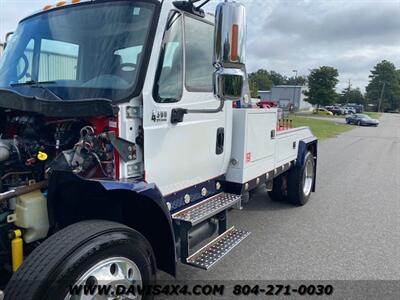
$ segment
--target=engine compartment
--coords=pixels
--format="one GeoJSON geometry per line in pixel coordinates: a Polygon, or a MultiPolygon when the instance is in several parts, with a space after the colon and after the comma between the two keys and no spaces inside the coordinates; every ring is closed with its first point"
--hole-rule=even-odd
{"type": "Polygon", "coordinates": [[[56,161],[67,159],[63,161],[63,165],[57,164],[56,168],[67,168],[76,173],[89,177],[97,176],[102,177],[114,177],[114,149],[108,136],[109,128],[103,125],[105,120],[90,118],[49,118],[36,114],[19,112],[8,110],[0,110],[0,193],[4,192],[15,187],[26,185],[32,181],[39,182],[46,179],[56,161]]]}
{"type": "MultiPolygon", "coordinates": [[[[113,120],[107,117],[63,118],[48,117],[35,113],[24,112],[7,109],[0,109],[0,224],[6,222],[13,222],[9,219],[18,205],[18,197],[7,196],[14,191],[26,188],[37,183],[45,183],[54,171],[68,171],[89,179],[93,178],[116,179],[117,172],[115,167],[118,162],[119,156],[114,146],[117,134],[115,128],[110,129],[109,123],[118,124],[113,120]]],[[[42,188],[43,193],[46,194],[46,188],[42,188]]]]}
{"type": "MultiPolygon", "coordinates": [[[[54,208],[49,208],[50,204],[59,199],[51,193],[58,184],[51,183],[58,180],[69,180],[71,176],[82,182],[101,180],[119,180],[120,160],[125,161],[135,160],[137,156],[135,142],[128,141],[118,137],[118,112],[103,114],[98,105],[93,105],[91,113],[85,103],[73,109],[69,105],[58,108],[50,114],[46,111],[39,113],[21,104],[21,108],[17,109],[0,106],[0,270],[7,270],[7,272],[0,271],[0,284],[4,279],[1,274],[8,278],[12,270],[9,260],[11,252],[10,241],[12,233],[16,230],[22,230],[22,238],[26,246],[25,254],[33,250],[51,231],[56,229],[57,224],[50,222],[50,215],[54,208]]],[[[67,185],[65,192],[69,194],[67,185]]]]}

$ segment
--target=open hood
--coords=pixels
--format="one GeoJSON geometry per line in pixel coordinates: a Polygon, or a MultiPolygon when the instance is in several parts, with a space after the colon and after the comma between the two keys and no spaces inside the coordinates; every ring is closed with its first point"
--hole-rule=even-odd
{"type": "Polygon", "coordinates": [[[14,91],[6,89],[0,89],[0,108],[9,109],[25,112],[37,113],[49,117],[69,118],[74,117],[81,117],[98,116],[111,117],[115,116],[118,111],[118,108],[112,104],[111,100],[105,99],[94,99],[72,100],[48,100],[39,98],[32,96],[26,96],[14,91]]]}

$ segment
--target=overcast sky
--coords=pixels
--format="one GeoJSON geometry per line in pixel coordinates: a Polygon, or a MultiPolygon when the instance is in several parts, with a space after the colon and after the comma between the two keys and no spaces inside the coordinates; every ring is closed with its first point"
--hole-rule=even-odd
{"type": "MultiPolygon", "coordinates": [[[[261,68],[277,71],[288,76],[293,76],[292,70],[298,70],[299,75],[307,75],[310,69],[325,65],[336,67],[340,74],[339,90],[346,86],[350,78],[354,87],[360,87],[363,91],[368,81],[369,72],[376,63],[384,59],[392,61],[400,68],[400,0],[259,0],[241,0],[247,6],[249,23],[248,32],[247,63],[250,72],[261,68]]],[[[14,30],[17,24],[18,20],[31,13],[40,9],[45,5],[55,3],[51,0],[0,0],[0,36],[3,37],[6,32],[14,30]]],[[[209,8],[213,7],[217,0],[213,0],[209,8]]]]}

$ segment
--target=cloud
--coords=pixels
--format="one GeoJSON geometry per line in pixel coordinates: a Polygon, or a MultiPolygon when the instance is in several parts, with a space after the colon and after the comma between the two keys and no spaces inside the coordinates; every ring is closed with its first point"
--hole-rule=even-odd
{"type": "Polygon", "coordinates": [[[369,72],[376,63],[384,59],[390,60],[400,67],[400,1],[337,1],[333,0],[293,1],[286,1],[276,1],[272,4],[268,1],[258,3],[258,8],[253,4],[249,6],[250,18],[258,17],[249,21],[248,58],[250,70],[255,70],[261,67],[271,70],[275,70],[290,76],[293,69],[298,69],[300,74],[308,74],[310,69],[324,65],[336,67],[341,75],[339,88],[346,86],[348,79],[352,79],[354,85],[364,88],[368,81],[369,72]]]}
{"type": "MultiPolygon", "coordinates": [[[[291,76],[294,69],[298,70],[300,75],[307,75],[310,69],[325,65],[336,67],[340,74],[339,90],[347,85],[348,79],[352,79],[354,86],[358,86],[363,89],[368,82],[368,76],[370,71],[376,63],[384,59],[392,61],[400,68],[400,0],[353,0],[349,1],[341,0],[242,0],[248,11],[248,36],[247,59],[250,72],[264,67],[269,70],[275,70],[286,75],[291,76]]],[[[18,20],[41,8],[45,5],[57,1],[37,0],[0,0],[0,38],[7,32],[16,29],[18,20]]],[[[212,0],[208,8],[213,9],[219,0],[212,0]]]]}
{"type": "Polygon", "coordinates": [[[8,32],[15,30],[17,26],[19,21],[23,18],[43,8],[47,4],[49,3],[49,0],[32,0],[28,1],[16,0],[0,0],[0,40],[3,40],[4,35],[8,32]]]}

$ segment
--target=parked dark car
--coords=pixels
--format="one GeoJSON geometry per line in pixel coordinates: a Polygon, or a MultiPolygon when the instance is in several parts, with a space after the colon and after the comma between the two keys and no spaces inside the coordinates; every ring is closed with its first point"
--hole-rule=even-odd
{"type": "Polygon", "coordinates": [[[348,124],[352,124],[360,126],[377,126],[379,125],[379,121],[375,119],[373,119],[367,115],[363,114],[354,114],[347,117],[346,118],[346,123],[348,124]]]}
{"type": "Polygon", "coordinates": [[[344,115],[345,113],[345,111],[341,108],[337,106],[326,106],[326,109],[331,112],[332,112],[333,115],[344,115]]]}
{"type": "Polygon", "coordinates": [[[360,104],[350,103],[346,105],[349,107],[350,107],[354,108],[356,112],[354,113],[363,113],[364,111],[364,105],[360,104]]]}

